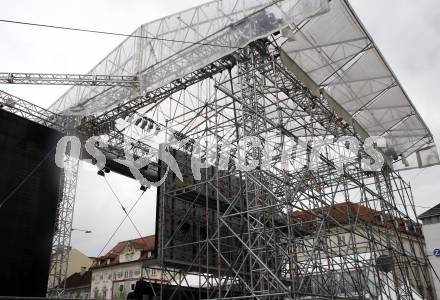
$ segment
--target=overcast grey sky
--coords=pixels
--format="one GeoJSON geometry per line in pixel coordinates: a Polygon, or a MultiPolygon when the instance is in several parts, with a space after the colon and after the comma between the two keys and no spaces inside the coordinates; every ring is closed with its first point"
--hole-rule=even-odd
{"type": "MultiPolygon", "coordinates": [[[[353,6],[437,140],[440,138],[440,103],[437,99],[440,75],[440,2],[436,0],[350,0],[353,6]]],[[[2,40],[0,47],[0,72],[86,73],[124,38],[0,23],[0,33],[2,40]]],[[[0,18],[123,33],[130,33],[141,24],[205,2],[198,0],[163,0],[159,1],[143,0],[87,0],[66,1],[54,0],[17,0],[1,3],[0,18]]],[[[72,245],[90,256],[96,256],[124,216],[120,207],[103,178],[97,175],[94,167],[81,163],[73,227],[92,230],[91,234],[73,231],[72,245]]],[[[428,169],[403,172],[405,178],[411,182],[416,203],[419,213],[440,202],[440,165],[428,169]]],[[[67,88],[54,86],[17,86],[7,85],[0,88],[6,91],[44,107],[50,106],[67,88]]],[[[143,235],[154,234],[155,204],[155,190],[151,189],[145,194],[131,217],[143,235]]],[[[128,208],[140,196],[139,183],[110,172],[107,178],[124,205],[128,208]]],[[[105,251],[118,241],[139,237],[130,222],[126,221],[105,251]]]]}

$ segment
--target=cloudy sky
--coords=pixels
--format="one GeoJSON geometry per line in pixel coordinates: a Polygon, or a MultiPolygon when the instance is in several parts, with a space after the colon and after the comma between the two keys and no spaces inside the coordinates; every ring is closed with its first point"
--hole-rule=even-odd
{"type": "MultiPolygon", "coordinates": [[[[350,0],[351,3],[437,140],[440,140],[440,102],[437,98],[439,94],[440,78],[440,3],[436,0],[413,1],[409,0],[350,0]]],[[[0,23],[0,72],[76,73],[85,74],[124,38],[118,37],[0,23]]],[[[78,0],[74,1],[56,0],[15,0],[2,3],[0,14],[1,19],[75,27],[129,34],[141,24],[205,2],[200,0],[124,0],[78,0]]],[[[81,163],[74,219],[74,228],[91,230],[90,235],[74,230],[72,245],[90,256],[97,256],[125,215],[104,179],[96,174],[96,170],[89,165],[81,163]]],[[[440,165],[428,169],[409,171],[402,174],[412,185],[418,213],[440,202],[440,165]]],[[[0,88],[12,94],[44,107],[49,106],[65,91],[67,87],[47,86],[17,86],[7,85],[0,88]]],[[[144,194],[132,214],[132,219],[143,236],[154,233],[156,191],[152,189],[144,194]]],[[[129,208],[140,195],[139,184],[130,179],[111,173],[106,177],[123,205],[129,208]]],[[[110,242],[104,253],[118,241],[139,237],[138,233],[127,220],[110,242]]]]}

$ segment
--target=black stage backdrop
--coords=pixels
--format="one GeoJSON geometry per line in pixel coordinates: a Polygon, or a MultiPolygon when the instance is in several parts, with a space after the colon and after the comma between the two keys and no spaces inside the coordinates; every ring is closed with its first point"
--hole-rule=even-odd
{"type": "Polygon", "coordinates": [[[0,109],[0,204],[21,182],[26,181],[0,208],[0,296],[45,296],[47,285],[52,240],[55,227],[58,194],[60,183],[61,170],[55,164],[55,145],[61,135],[55,131],[0,109]],[[35,169],[33,175],[26,179],[26,177],[35,169]],[[40,163],[40,167],[36,168],[40,163]]]}

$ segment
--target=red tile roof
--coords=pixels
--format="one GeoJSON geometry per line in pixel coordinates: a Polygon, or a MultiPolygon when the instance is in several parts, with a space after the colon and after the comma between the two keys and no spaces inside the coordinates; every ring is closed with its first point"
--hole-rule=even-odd
{"type": "Polygon", "coordinates": [[[346,224],[350,219],[358,218],[359,221],[370,222],[375,222],[380,213],[370,208],[365,207],[358,203],[346,202],[341,203],[336,203],[335,205],[319,208],[313,209],[309,211],[295,211],[289,214],[293,218],[301,219],[303,221],[310,221],[315,220],[317,216],[321,216],[333,221],[335,221],[342,224],[346,224]]]}
{"type": "Polygon", "coordinates": [[[66,286],[65,284],[66,289],[71,289],[75,288],[88,287],[91,285],[91,278],[92,278],[90,269],[82,274],[79,272],[73,274],[66,279],[66,286]]]}
{"type": "Polygon", "coordinates": [[[417,217],[420,219],[422,219],[436,216],[440,216],[440,204],[437,205],[426,211],[417,217]]]}
{"type": "Polygon", "coordinates": [[[325,218],[330,226],[338,224],[344,225],[351,224],[356,220],[361,223],[369,223],[388,228],[392,228],[395,226],[392,222],[396,222],[399,231],[409,234],[421,235],[420,225],[411,220],[406,220],[396,217],[392,217],[386,213],[384,214],[371,208],[364,206],[359,203],[344,202],[342,203],[337,203],[333,205],[314,209],[307,211],[300,211],[300,210],[289,213],[290,219],[290,223],[304,222],[303,228],[309,230],[314,230],[314,225],[319,224],[320,223],[312,222],[318,218],[325,218]]]}

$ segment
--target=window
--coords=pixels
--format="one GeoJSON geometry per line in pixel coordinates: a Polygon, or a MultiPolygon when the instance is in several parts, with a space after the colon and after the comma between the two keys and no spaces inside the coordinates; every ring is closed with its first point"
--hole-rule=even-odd
{"type": "Polygon", "coordinates": [[[425,218],[422,220],[424,225],[429,225],[433,222],[431,222],[431,218],[425,218]]]}
{"type": "Polygon", "coordinates": [[[116,272],[113,272],[112,276],[114,281],[115,279],[116,281],[117,276],[116,272]]]}
{"type": "Polygon", "coordinates": [[[384,225],[384,216],[380,214],[378,216],[377,214],[377,219],[378,223],[382,225],[383,223],[384,225]]]}
{"type": "Polygon", "coordinates": [[[150,272],[152,276],[155,276],[156,274],[156,269],[150,269],[150,272]]]}
{"type": "Polygon", "coordinates": [[[416,227],[412,221],[408,221],[404,224],[406,224],[406,230],[409,232],[416,232],[416,227]]]}
{"type": "Polygon", "coordinates": [[[414,268],[414,269],[416,276],[416,278],[421,278],[420,269],[417,267],[414,268]]]}
{"type": "Polygon", "coordinates": [[[130,272],[126,271],[124,273],[124,278],[128,278],[129,277],[129,273],[130,272]]]}
{"type": "Polygon", "coordinates": [[[337,238],[338,242],[338,246],[344,246],[346,242],[345,235],[338,235],[337,238]]]}
{"type": "Polygon", "coordinates": [[[134,274],[136,275],[134,276],[139,276],[140,274],[140,270],[135,270],[134,274]]]}
{"type": "Polygon", "coordinates": [[[133,272],[131,269],[129,272],[129,277],[132,278],[133,276],[133,272]]]}

